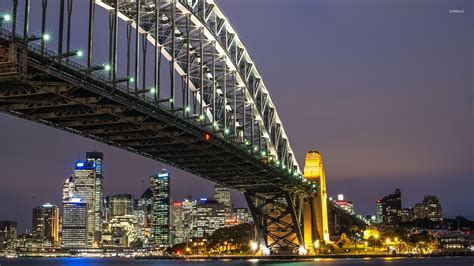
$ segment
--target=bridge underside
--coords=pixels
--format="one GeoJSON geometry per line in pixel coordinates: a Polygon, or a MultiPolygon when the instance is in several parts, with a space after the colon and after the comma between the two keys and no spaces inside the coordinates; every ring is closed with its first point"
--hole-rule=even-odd
{"type": "Polygon", "coordinates": [[[25,49],[21,43],[14,44],[4,35],[0,42],[0,111],[12,115],[106,143],[167,164],[212,181],[244,192],[254,217],[262,244],[274,251],[287,251],[294,252],[302,243],[302,206],[303,196],[308,194],[308,186],[295,178],[288,178],[288,173],[284,170],[268,166],[268,162],[258,154],[253,154],[252,147],[248,147],[231,139],[224,139],[215,137],[192,119],[186,119],[170,111],[137,99],[136,95],[115,89],[109,84],[63,64],[58,63],[53,57],[47,57],[25,49]],[[210,134],[211,140],[204,139],[204,134],[210,134]]]}

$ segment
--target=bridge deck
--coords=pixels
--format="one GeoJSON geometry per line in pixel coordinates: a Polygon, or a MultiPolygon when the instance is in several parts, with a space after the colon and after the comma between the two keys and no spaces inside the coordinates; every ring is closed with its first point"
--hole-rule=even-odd
{"type": "Polygon", "coordinates": [[[72,61],[58,60],[54,53],[46,50],[40,51],[39,47],[30,43],[27,50],[19,39],[13,47],[11,33],[2,30],[0,41],[4,53],[0,63],[0,111],[100,141],[179,168],[217,183],[243,191],[262,192],[280,189],[304,195],[312,190],[309,185],[286,171],[267,162],[267,158],[253,152],[252,148],[230,137],[226,138],[213,133],[210,125],[204,125],[195,117],[188,117],[182,112],[171,112],[165,104],[150,103],[143,96],[127,91],[124,87],[112,85],[105,77],[87,72],[85,68],[72,61]],[[204,134],[209,134],[211,140],[205,140],[204,134]]]}

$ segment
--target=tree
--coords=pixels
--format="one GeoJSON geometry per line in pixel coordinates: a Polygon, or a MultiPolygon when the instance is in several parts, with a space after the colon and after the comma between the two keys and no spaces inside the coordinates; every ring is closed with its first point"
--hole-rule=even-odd
{"type": "Polygon", "coordinates": [[[373,236],[370,236],[368,239],[368,246],[373,248],[372,252],[373,251],[374,251],[376,247],[381,247],[382,245],[382,240],[381,242],[380,238],[377,238],[373,236]]]}
{"type": "Polygon", "coordinates": [[[235,226],[230,227],[226,227],[218,229],[210,236],[209,241],[209,247],[218,247],[220,244],[231,241],[232,243],[238,250],[245,251],[249,249],[249,244],[254,238],[254,226],[245,222],[244,224],[240,224],[235,226]]]}
{"type": "Polygon", "coordinates": [[[348,246],[350,244],[350,240],[345,233],[342,233],[337,243],[337,245],[340,249],[341,248],[348,246]]]}

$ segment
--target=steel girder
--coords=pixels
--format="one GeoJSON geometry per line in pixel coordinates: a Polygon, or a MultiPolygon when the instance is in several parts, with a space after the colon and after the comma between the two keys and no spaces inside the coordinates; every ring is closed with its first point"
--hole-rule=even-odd
{"type": "Polygon", "coordinates": [[[260,244],[269,250],[263,250],[264,253],[269,252],[273,254],[292,253],[296,253],[300,247],[304,247],[303,232],[303,210],[304,206],[303,202],[304,198],[299,195],[283,190],[247,190],[244,194],[252,215],[259,237],[260,244]]]}
{"type": "MultiPolygon", "coordinates": [[[[118,17],[131,23],[132,27],[136,27],[138,18],[139,31],[153,46],[155,42],[155,33],[158,33],[158,50],[166,59],[170,61],[189,88],[192,99],[190,105],[195,113],[205,114],[206,122],[214,125],[214,131],[222,136],[226,129],[236,140],[249,141],[259,150],[263,150],[275,161],[300,175],[300,170],[278,114],[263,80],[249,54],[233,27],[214,1],[202,0],[142,0],[137,7],[137,1],[127,0],[119,0],[117,7],[119,11],[118,17]],[[156,16],[154,9],[159,6],[156,16]]],[[[114,13],[115,0],[96,0],[96,4],[114,13]]],[[[183,109],[190,106],[182,106],[177,109],[183,109]]],[[[179,102],[174,98],[175,107],[179,102]]]]}

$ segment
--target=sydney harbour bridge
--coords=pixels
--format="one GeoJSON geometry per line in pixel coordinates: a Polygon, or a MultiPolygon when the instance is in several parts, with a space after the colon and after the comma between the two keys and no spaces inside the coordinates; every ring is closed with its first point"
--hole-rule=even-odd
{"type": "Polygon", "coordinates": [[[334,216],[341,223],[362,223],[356,218],[342,211],[326,200],[325,175],[320,153],[314,151],[308,153],[304,173],[299,166],[269,92],[250,55],[233,27],[213,0],[33,0],[3,0],[0,37],[0,111],[12,115],[99,141],[175,167],[209,180],[243,192],[252,214],[263,253],[314,252],[314,242],[329,240],[329,227],[334,227],[334,216]]]}

